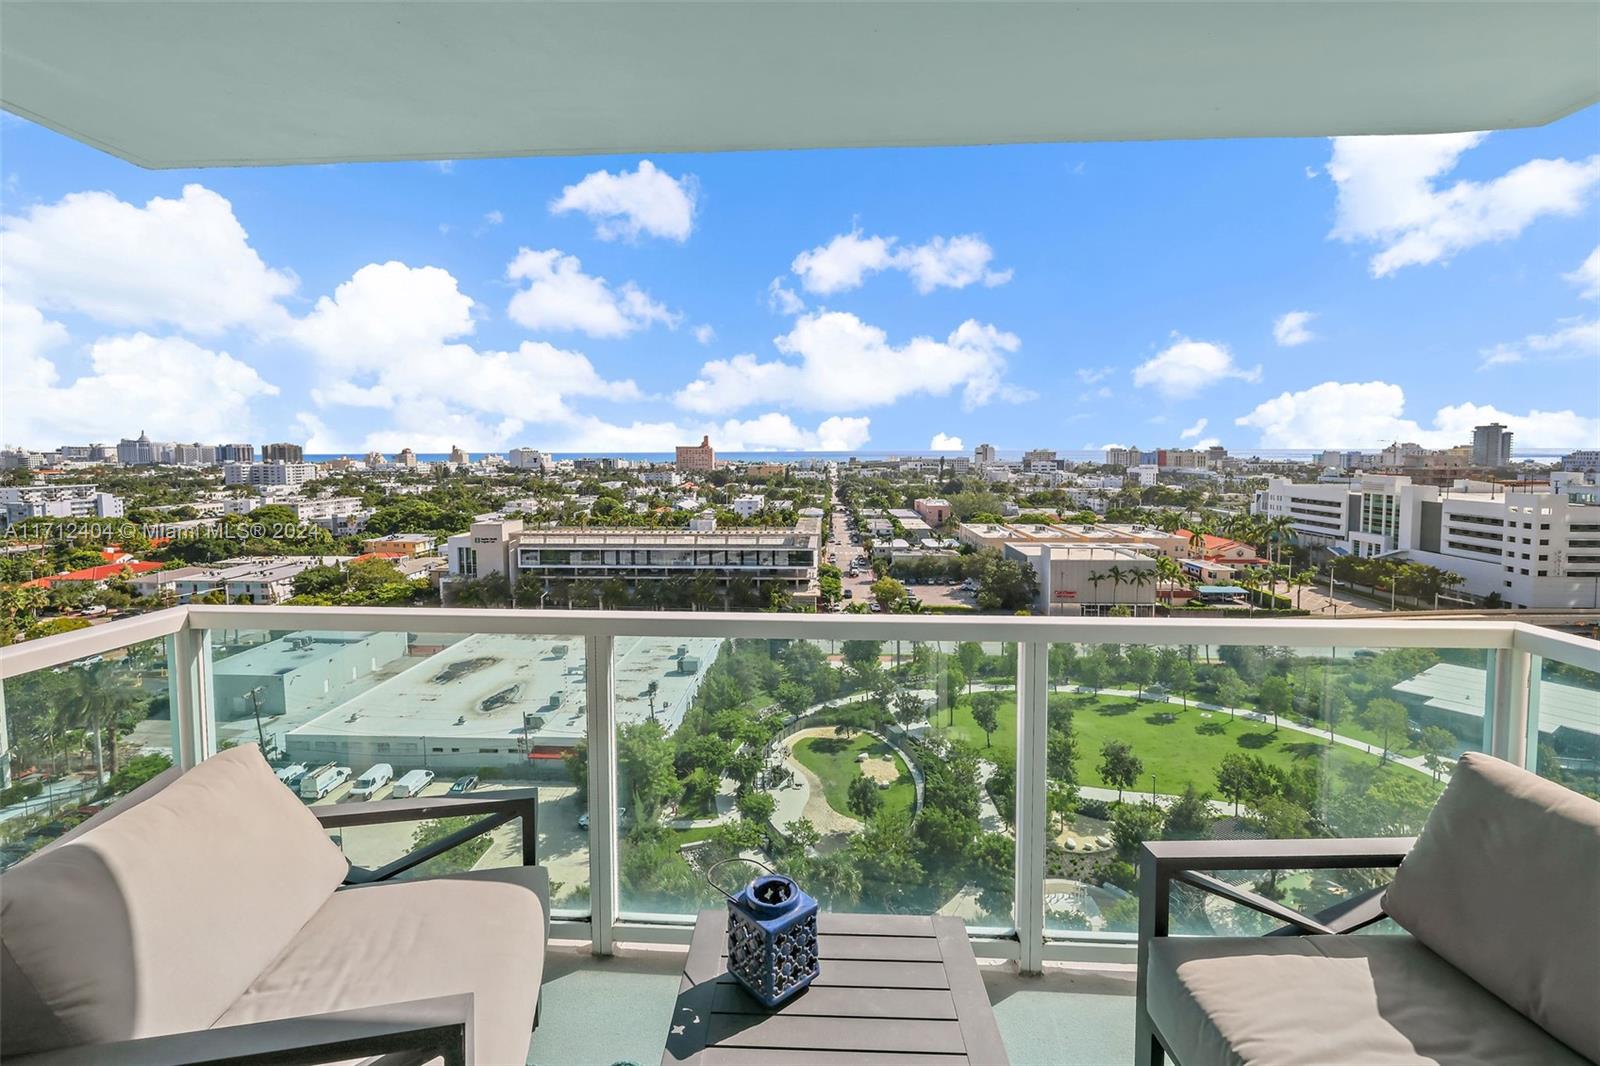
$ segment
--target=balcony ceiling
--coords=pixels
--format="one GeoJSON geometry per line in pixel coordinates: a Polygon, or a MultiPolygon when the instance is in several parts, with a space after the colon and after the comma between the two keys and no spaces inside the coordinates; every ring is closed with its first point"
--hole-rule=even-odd
{"type": "Polygon", "coordinates": [[[4,0],[0,30],[0,100],[5,108],[143,166],[262,165],[340,161],[890,145],[1441,132],[1542,124],[1600,99],[1600,3],[1383,0],[1010,2],[1006,0],[792,0],[380,1],[196,0],[192,2],[4,0]]]}

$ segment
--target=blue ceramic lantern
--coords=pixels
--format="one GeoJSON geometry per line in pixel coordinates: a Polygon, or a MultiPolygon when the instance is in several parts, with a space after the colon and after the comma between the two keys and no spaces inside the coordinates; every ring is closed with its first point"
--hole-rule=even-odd
{"type": "Polygon", "coordinates": [[[768,1008],[775,1007],[809,985],[820,972],[816,918],[819,905],[790,878],[771,872],[758,877],[728,900],[728,971],[758,1000],[768,1008]]]}

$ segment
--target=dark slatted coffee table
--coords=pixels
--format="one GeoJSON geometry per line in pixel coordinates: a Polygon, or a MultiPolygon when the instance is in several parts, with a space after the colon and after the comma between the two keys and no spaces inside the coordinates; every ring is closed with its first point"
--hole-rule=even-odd
{"type": "Polygon", "coordinates": [[[810,987],[771,1012],[762,1007],[726,971],[726,910],[700,912],[682,980],[662,1066],[691,1063],[701,1066],[833,1064],[840,1066],[992,1066],[1009,1062],[963,923],[954,917],[896,916],[819,913],[821,975],[810,987]]]}

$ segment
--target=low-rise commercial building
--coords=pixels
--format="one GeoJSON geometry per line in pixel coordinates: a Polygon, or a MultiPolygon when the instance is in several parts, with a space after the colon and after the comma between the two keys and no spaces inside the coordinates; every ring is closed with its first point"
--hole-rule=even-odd
{"type": "Polygon", "coordinates": [[[802,517],[792,529],[742,528],[693,530],[636,528],[525,529],[521,520],[489,519],[474,522],[469,532],[448,538],[445,554],[449,564],[448,580],[504,574],[515,584],[527,578],[546,583],[621,580],[633,591],[648,583],[710,575],[724,591],[733,580],[748,579],[762,592],[782,587],[800,604],[815,603],[821,521],[802,517]]]}
{"type": "Polygon", "coordinates": [[[430,554],[434,552],[437,546],[437,538],[431,534],[413,533],[394,533],[365,539],[362,543],[363,549],[368,552],[383,554],[398,554],[410,557],[430,554]]]}
{"type": "Polygon", "coordinates": [[[936,528],[944,524],[951,514],[952,509],[948,500],[941,498],[927,498],[913,500],[913,510],[931,527],[936,528]]]}
{"type": "Polygon", "coordinates": [[[1153,613],[1156,596],[1156,561],[1152,554],[1130,546],[1036,542],[1013,542],[1005,544],[1004,556],[1029,563],[1038,577],[1039,592],[1035,604],[1036,610],[1049,615],[1103,614],[1118,606],[1126,606],[1136,613],[1153,613]]]}
{"type": "Polygon", "coordinates": [[[288,718],[292,724],[330,707],[339,691],[406,655],[407,635],[396,632],[335,633],[320,632],[296,632],[213,660],[214,704],[218,720],[288,718]]]}

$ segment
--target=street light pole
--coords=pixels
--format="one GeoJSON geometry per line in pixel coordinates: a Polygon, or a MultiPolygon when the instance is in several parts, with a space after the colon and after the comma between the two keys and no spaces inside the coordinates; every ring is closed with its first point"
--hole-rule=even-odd
{"type": "Polygon", "coordinates": [[[264,733],[260,717],[259,695],[264,690],[264,686],[256,686],[250,690],[248,694],[253,706],[254,718],[258,733],[258,742],[264,758],[268,752],[264,737],[264,733]]]}

